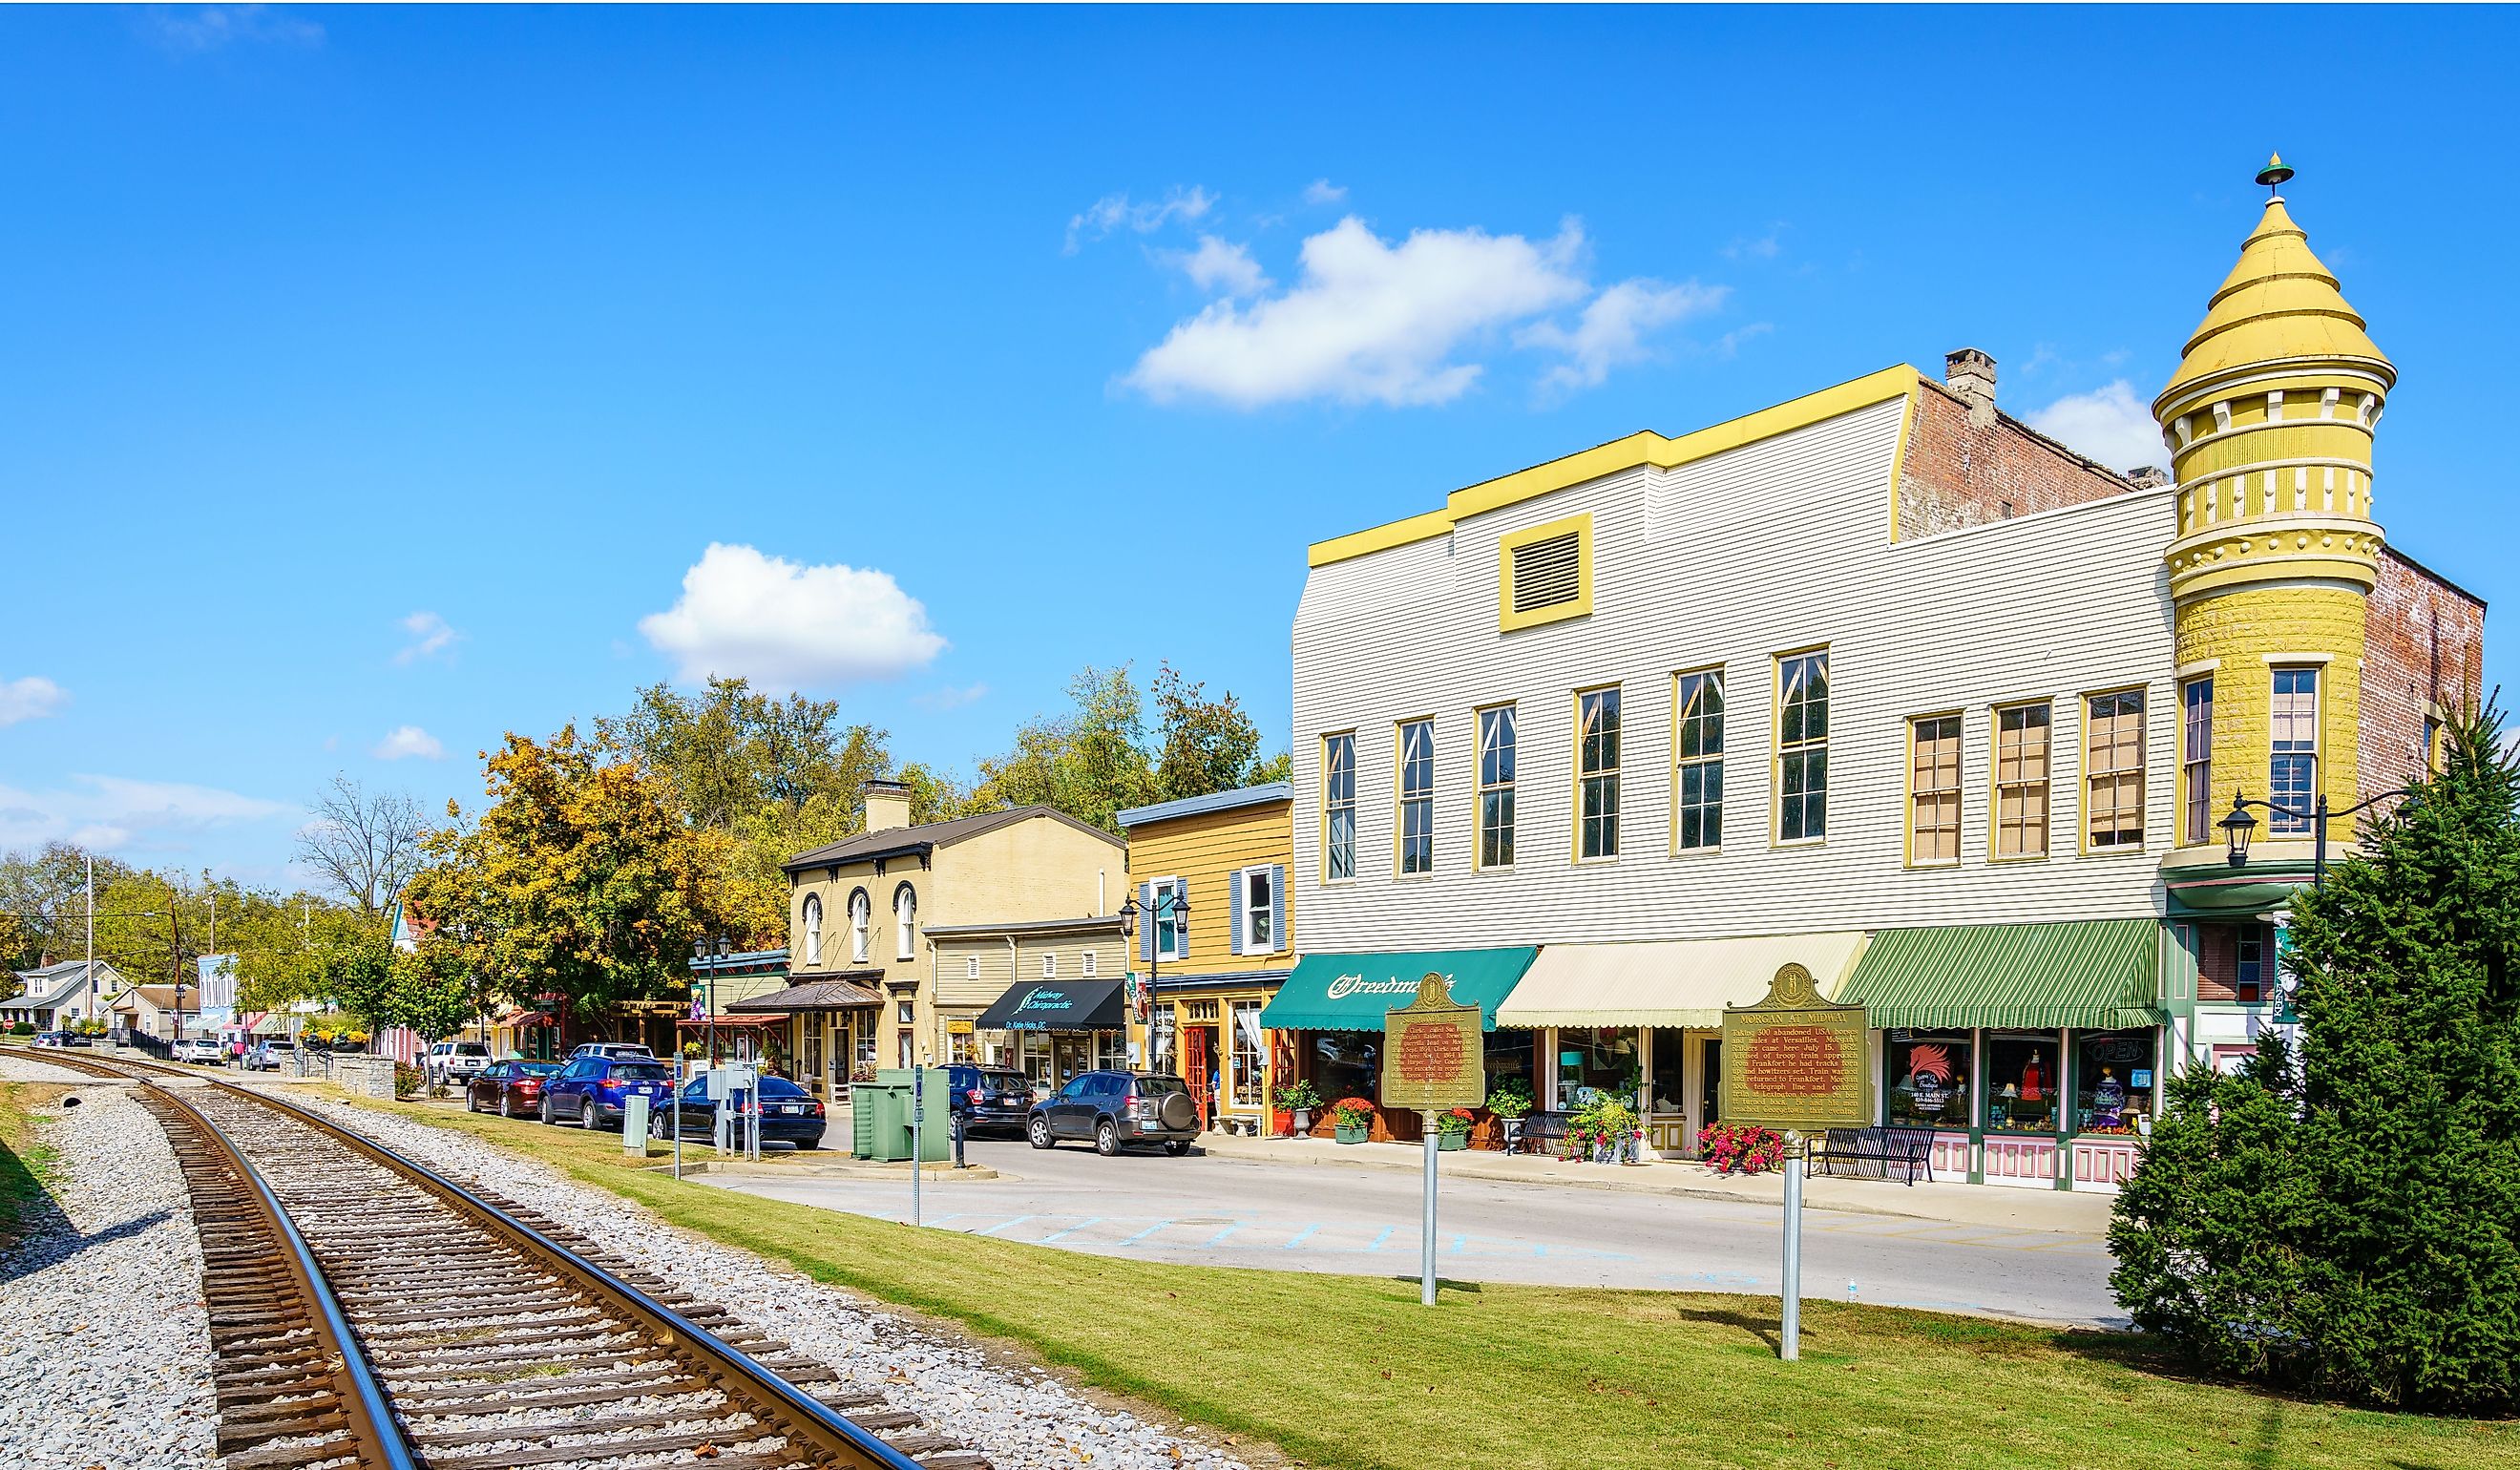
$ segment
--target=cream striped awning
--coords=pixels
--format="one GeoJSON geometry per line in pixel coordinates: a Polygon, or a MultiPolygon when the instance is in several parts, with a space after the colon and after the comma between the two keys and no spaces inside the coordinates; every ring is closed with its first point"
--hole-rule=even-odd
{"type": "Polygon", "coordinates": [[[1844,979],[1866,947],[1867,934],[1858,931],[1658,942],[1546,945],[1495,1015],[1498,1027],[1654,1026],[1711,1028],[1721,1026],[1726,1005],[1747,1005],[1765,998],[1776,971],[1789,962],[1803,964],[1825,995],[1844,979]]]}

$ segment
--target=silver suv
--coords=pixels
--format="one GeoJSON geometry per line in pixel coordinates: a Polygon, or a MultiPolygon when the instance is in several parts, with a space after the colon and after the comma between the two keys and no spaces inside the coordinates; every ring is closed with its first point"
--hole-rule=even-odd
{"type": "Polygon", "coordinates": [[[482,1042],[438,1042],[429,1048],[426,1068],[430,1082],[437,1085],[470,1083],[493,1062],[488,1047],[482,1042]]]}

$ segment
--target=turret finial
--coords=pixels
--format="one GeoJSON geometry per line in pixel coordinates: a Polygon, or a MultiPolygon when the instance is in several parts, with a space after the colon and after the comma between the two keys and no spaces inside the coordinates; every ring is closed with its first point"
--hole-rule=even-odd
{"type": "Polygon", "coordinates": [[[2255,175],[2255,182],[2269,188],[2272,198],[2275,189],[2296,175],[2294,170],[2283,163],[2278,154],[2271,154],[2268,164],[2255,175]]]}

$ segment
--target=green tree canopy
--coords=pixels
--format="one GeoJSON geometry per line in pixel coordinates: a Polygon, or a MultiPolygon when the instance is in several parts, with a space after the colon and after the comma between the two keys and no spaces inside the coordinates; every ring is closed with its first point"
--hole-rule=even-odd
{"type": "Polygon", "coordinates": [[[1040,803],[1116,832],[1115,813],[1129,808],[1284,778],[1287,757],[1258,760],[1262,736],[1234,693],[1209,700],[1201,685],[1166,665],[1160,665],[1151,686],[1156,725],[1149,737],[1146,697],[1125,667],[1087,667],[1069,682],[1067,710],[1028,722],[1017,730],[1012,750],[980,761],[980,779],[969,803],[977,811],[1040,803]]]}

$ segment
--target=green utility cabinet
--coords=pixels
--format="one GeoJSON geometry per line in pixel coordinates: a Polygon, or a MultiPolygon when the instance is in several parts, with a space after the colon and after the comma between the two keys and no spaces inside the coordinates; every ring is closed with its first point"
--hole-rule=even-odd
{"type": "MultiPolygon", "coordinates": [[[[876,1082],[852,1086],[853,1152],[857,1158],[879,1162],[906,1162],[912,1157],[913,1110],[911,1068],[878,1070],[876,1082]]],[[[924,1069],[924,1119],[921,1125],[920,1153],[923,1162],[942,1162],[950,1158],[952,1125],[946,1069],[932,1067],[924,1069]]]]}

